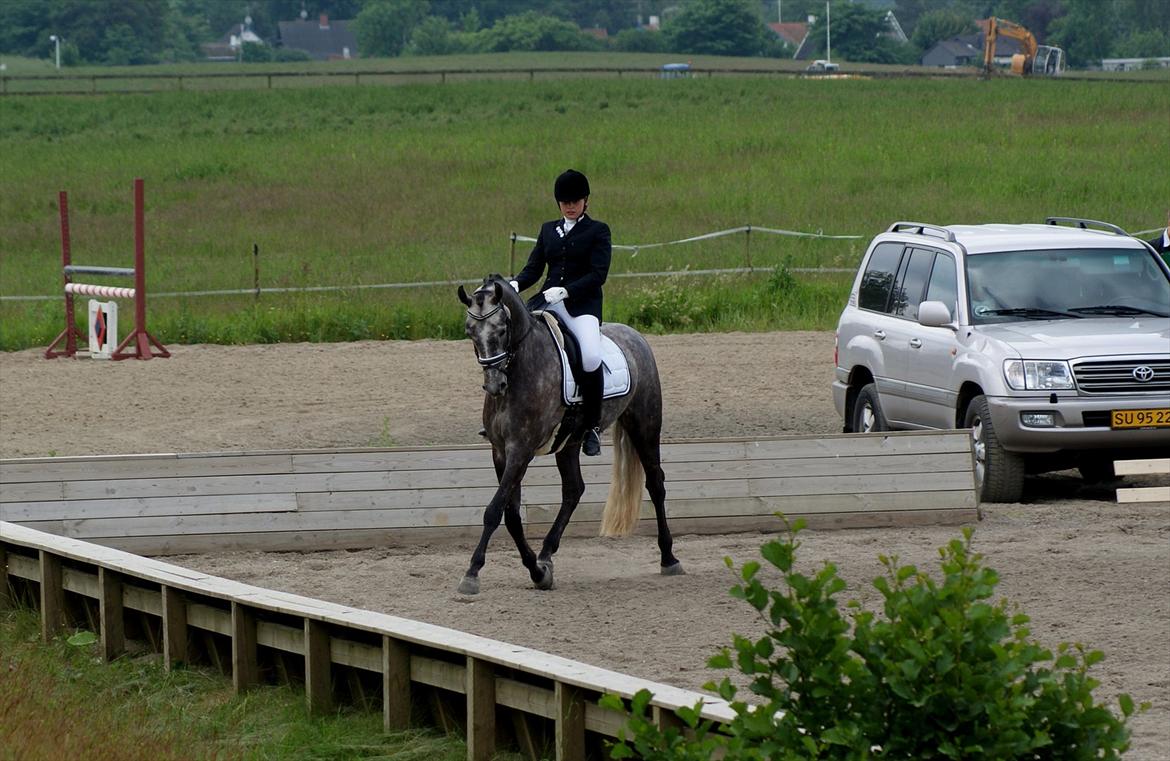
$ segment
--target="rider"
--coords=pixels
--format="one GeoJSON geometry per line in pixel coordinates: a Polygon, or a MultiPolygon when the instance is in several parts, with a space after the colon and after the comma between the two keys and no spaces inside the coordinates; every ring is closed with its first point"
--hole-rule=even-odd
{"type": "Polygon", "coordinates": [[[569,169],[557,177],[554,186],[554,195],[562,215],[560,219],[544,223],[526,265],[510,284],[519,292],[537,283],[547,267],[548,273],[540,293],[529,301],[529,308],[542,308],[560,315],[580,346],[584,375],[581,383],[586,429],[581,448],[586,456],[600,455],[600,424],[603,382],[600,326],[603,300],[602,287],[607,277],[611,259],[611,239],[609,226],[586,215],[590,190],[588,180],[581,172],[569,169]]]}

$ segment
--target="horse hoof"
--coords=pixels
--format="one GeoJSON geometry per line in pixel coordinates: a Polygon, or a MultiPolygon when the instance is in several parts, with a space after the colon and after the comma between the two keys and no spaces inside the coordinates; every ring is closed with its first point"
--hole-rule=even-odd
{"type": "Polygon", "coordinates": [[[677,561],[670,565],[661,567],[661,575],[670,576],[685,575],[686,573],[681,564],[682,563],[677,561]]]}
{"type": "Polygon", "coordinates": [[[475,595],[479,593],[480,589],[480,583],[477,577],[465,576],[460,583],[458,587],[458,593],[466,595],[475,595]]]}
{"type": "Polygon", "coordinates": [[[547,561],[539,561],[536,568],[542,572],[541,578],[535,581],[535,587],[539,590],[551,590],[555,588],[553,565],[552,560],[547,561]]]}

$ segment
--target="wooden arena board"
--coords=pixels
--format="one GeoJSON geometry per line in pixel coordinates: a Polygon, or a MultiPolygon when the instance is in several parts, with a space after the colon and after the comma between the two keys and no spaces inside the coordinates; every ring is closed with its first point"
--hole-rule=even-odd
{"type": "MultiPolygon", "coordinates": [[[[484,510],[496,488],[489,446],[472,447],[329,450],[12,459],[0,460],[0,520],[147,555],[229,550],[307,550],[380,546],[479,537],[484,510]]],[[[677,441],[662,445],[670,523],[675,534],[770,530],[780,525],[774,513],[806,518],[811,528],[971,522],[979,519],[970,436],[964,431],[677,441]]],[[[533,537],[543,536],[559,508],[561,490],[554,457],[540,457],[525,476],[522,495],[525,523],[533,537]]],[[[582,458],[586,492],[566,532],[571,535],[596,535],[611,473],[610,446],[599,459],[582,458]]],[[[645,493],[639,532],[654,533],[653,509],[645,493]]]]}

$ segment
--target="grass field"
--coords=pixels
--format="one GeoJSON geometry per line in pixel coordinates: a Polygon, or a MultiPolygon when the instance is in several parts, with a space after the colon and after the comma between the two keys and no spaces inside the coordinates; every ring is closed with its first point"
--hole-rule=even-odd
{"type": "MultiPolygon", "coordinates": [[[[75,263],[130,267],[133,241],[131,187],[134,176],[146,178],[149,291],[155,292],[250,288],[256,245],[262,287],[296,287],[462,279],[510,271],[509,234],[532,235],[555,212],[550,185],[557,172],[574,165],[592,178],[591,214],[610,223],[616,243],[641,244],[669,241],[741,225],[864,236],[860,241],[831,241],[756,234],[614,255],[614,274],[755,265],[755,277],[613,279],[607,289],[607,320],[628,320],[647,330],[829,328],[834,322],[849,276],[793,279],[784,267],[855,267],[867,237],[901,218],[935,222],[1036,221],[1047,215],[1086,216],[1139,231],[1165,220],[1165,184],[1153,158],[1170,154],[1170,91],[1160,83],[1021,80],[826,80],[718,77],[671,81],[615,79],[489,81],[420,85],[4,99],[0,115],[0,152],[6,159],[0,182],[0,296],[60,293],[57,190],[69,190],[75,263]]],[[[157,298],[150,303],[151,330],[165,342],[310,340],[461,335],[461,311],[447,287],[251,297],[157,298]]],[[[44,345],[62,328],[60,302],[0,301],[0,349],[44,345]]],[[[528,247],[517,245],[519,267],[528,247]]]]}

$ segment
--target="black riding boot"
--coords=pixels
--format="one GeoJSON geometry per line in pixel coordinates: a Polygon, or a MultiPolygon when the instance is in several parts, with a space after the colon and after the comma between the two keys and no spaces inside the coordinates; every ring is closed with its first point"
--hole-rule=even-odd
{"type": "Polygon", "coordinates": [[[599,366],[595,371],[583,373],[582,382],[583,414],[586,431],[582,444],[582,451],[587,456],[596,456],[600,454],[600,423],[603,392],[603,369],[599,366]]]}

